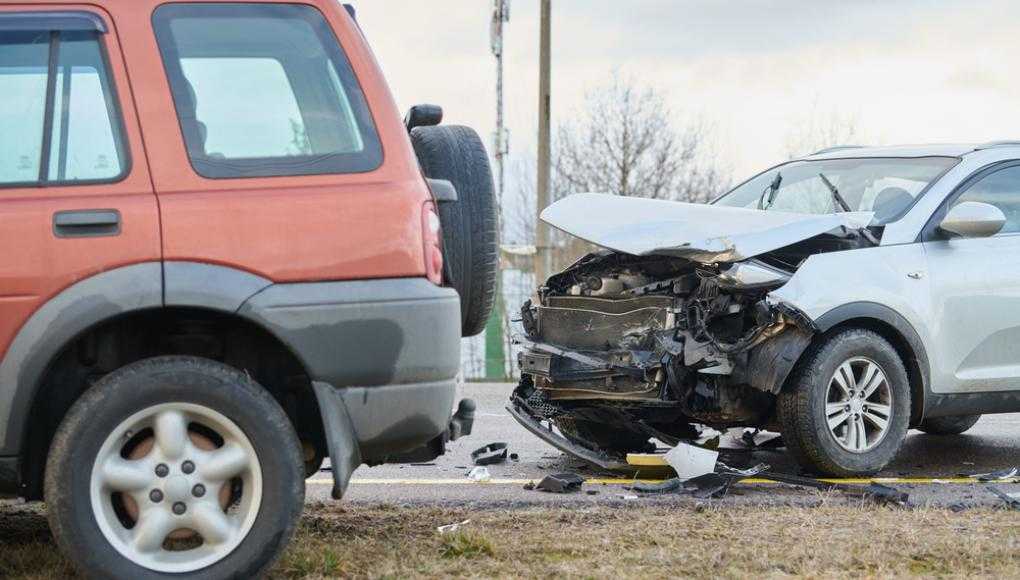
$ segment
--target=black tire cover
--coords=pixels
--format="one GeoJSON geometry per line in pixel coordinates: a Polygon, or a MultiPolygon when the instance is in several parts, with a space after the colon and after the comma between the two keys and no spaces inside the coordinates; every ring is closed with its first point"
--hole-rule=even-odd
{"type": "Polygon", "coordinates": [[[468,127],[452,125],[414,127],[409,134],[421,168],[428,178],[449,180],[457,190],[458,201],[438,203],[443,233],[443,251],[449,285],[457,290],[461,298],[462,336],[475,336],[483,330],[494,305],[498,267],[498,221],[494,186],[489,159],[482,141],[476,132],[468,127]]]}

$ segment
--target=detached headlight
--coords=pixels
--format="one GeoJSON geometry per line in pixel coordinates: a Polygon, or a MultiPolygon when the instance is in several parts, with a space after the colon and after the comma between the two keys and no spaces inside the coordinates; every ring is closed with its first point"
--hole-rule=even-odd
{"type": "Polygon", "coordinates": [[[789,273],[756,260],[745,261],[732,264],[725,270],[721,271],[717,279],[720,287],[728,289],[753,290],[780,286],[787,282],[791,277],[789,273]]]}

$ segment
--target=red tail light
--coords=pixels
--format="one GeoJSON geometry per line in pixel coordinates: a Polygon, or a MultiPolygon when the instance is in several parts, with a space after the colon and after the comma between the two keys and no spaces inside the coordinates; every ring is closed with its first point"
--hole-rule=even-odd
{"type": "Polygon", "coordinates": [[[442,238],[441,223],[434,201],[426,201],[423,207],[422,218],[422,225],[426,274],[427,278],[436,285],[441,285],[443,281],[443,269],[442,238]]]}

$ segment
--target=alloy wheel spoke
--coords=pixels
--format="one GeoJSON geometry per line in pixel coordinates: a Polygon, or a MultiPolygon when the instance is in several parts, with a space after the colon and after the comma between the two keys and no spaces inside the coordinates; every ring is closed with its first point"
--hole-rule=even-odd
{"type": "Polygon", "coordinates": [[[106,459],[100,468],[103,482],[112,490],[123,492],[132,492],[142,490],[149,486],[152,480],[152,473],[143,461],[129,461],[115,455],[106,459]]]}
{"type": "Polygon", "coordinates": [[[231,539],[235,532],[235,528],[229,517],[222,510],[219,506],[212,502],[205,502],[194,506],[191,521],[193,529],[201,535],[204,541],[213,544],[221,544],[231,539]]]}
{"type": "Polygon", "coordinates": [[[828,425],[831,431],[835,429],[842,424],[849,418],[851,414],[844,410],[840,410],[838,413],[828,418],[828,425]]]}
{"type": "Polygon", "coordinates": [[[851,417],[851,420],[846,423],[845,430],[845,436],[844,440],[845,446],[849,449],[856,449],[857,444],[856,443],[857,431],[851,417]]]}
{"type": "Polygon", "coordinates": [[[862,384],[861,387],[864,393],[863,398],[866,400],[872,395],[885,380],[884,374],[879,371],[876,366],[869,363],[868,371],[875,370],[867,381],[862,380],[862,384]]]}
{"type": "Polygon", "coordinates": [[[201,463],[200,472],[203,477],[212,481],[226,481],[242,473],[250,464],[250,457],[239,445],[229,443],[210,453],[206,459],[201,463]]]}
{"type": "Polygon", "coordinates": [[[873,379],[878,372],[878,367],[874,364],[870,362],[865,363],[865,367],[856,383],[856,387],[859,389],[865,388],[873,379]]]}
{"type": "Polygon", "coordinates": [[[855,384],[852,367],[849,362],[844,362],[837,370],[832,380],[834,380],[841,390],[843,395],[848,399],[851,397],[851,386],[855,384]]]}
{"type": "Polygon", "coordinates": [[[862,416],[858,415],[854,421],[854,425],[858,432],[857,441],[857,450],[864,450],[868,445],[867,433],[864,421],[862,416]]]}
{"type": "Polygon", "coordinates": [[[134,528],[134,545],[137,550],[144,553],[152,553],[161,549],[167,537],[176,527],[173,518],[166,510],[157,508],[145,511],[134,528]]]}
{"type": "Polygon", "coordinates": [[[181,459],[184,455],[189,443],[187,427],[188,427],[187,419],[181,411],[169,410],[160,413],[156,416],[154,430],[156,442],[165,457],[170,460],[181,459]]]}
{"type": "Polygon", "coordinates": [[[865,405],[865,409],[868,413],[887,420],[891,417],[891,406],[883,404],[869,402],[865,405]]]}
{"type": "Polygon", "coordinates": [[[879,429],[879,431],[884,431],[888,424],[888,419],[877,414],[872,413],[867,407],[863,412],[863,417],[867,419],[879,429]]]}

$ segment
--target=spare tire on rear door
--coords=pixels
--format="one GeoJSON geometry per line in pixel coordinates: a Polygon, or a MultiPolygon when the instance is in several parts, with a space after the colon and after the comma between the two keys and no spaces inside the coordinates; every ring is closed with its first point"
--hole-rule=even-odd
{"type": "Polygon", "coordinates": [[[456,189],[458,201],[445,201],[438,204],[443,233],[443,252],[450,285],[457,290],[461,298],[462,336],[474,336],[483,330],[492,310],[495,296],[498,259],[497,211],[491,167],[482,141],[474,130],[463,126],[417,126],[409,132],[420,166],[427,177],[450,181],[456,189]]]}

